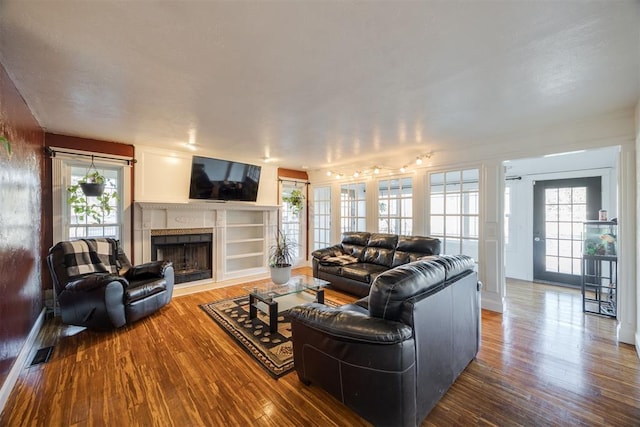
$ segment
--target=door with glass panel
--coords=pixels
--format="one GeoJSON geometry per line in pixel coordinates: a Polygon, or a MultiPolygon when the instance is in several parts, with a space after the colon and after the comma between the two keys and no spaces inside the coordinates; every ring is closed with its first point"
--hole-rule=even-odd
{"type": "Polygon", "coordinates": [[[583,224],[585,220],[598,220],[598,212],[601,206],[601,177],[596,177],[556,180],[536,181],[534,187],[534,227],[533,234],[534,280],[579,286],[581,279],[582,240],[583,224]]]}
{"type": "MultiPolygon", "coordinates": [[[[280,226],[281,230],[293,244],[294,264],[298,264],[304,257],[306,245],[306,208],[304,207],[299,211],[295,209],[288,203],[282,203],[280,222],[280,226]]],[[[306,184],[300,184],[294,181],[283,181],[281,189],[281,198],[290,197],[292,192],[296,190],[301,191],[306,198],[306,184]]]]}

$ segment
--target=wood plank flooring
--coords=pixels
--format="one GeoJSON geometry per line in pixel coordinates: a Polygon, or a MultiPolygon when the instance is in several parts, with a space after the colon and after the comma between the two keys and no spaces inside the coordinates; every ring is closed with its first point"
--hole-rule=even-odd
{"type": "MultiPolygon", "coordinates": [[[[275,381],[247,355],[199,308],[200,304],[243,294],[242,286],[234,286],[174,298],[171,303],[157,314],[117,331],[97,333],[59,325],[55,320],[48,321],[39,337],[41,346],[56,344],[49,363],[25,368],[0,418],[0,426],[223,426],[244,425],[277,426],[359,426],[367,423],[318,387],[302,385],[295,372],[275,381]]],[[[640,426],[640,363],[633,347],[616,341],[615,320],[581,313],[580,292],[530,282],[508,281],[506,313],[482,312],[482,350],[423,423],[424,426],[475,425],[589,425],[640,426]]],[[[353,297],[327,289],[327,297],[342,303],[353,301],[353,297]]]]}

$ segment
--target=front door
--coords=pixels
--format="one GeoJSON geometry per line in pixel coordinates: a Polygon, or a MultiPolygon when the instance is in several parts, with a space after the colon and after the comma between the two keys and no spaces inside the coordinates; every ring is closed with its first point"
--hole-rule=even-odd
{"type": "Polygon", "coordinates": [[[536,181],[534,185],[534,228],[533,232],[534,280],[579,286],[581,282],[581,268],[583,221],[588,220],[598,220],[598,212],[601,207],[601,177],[588,177],[571,179],[536,181]]]}

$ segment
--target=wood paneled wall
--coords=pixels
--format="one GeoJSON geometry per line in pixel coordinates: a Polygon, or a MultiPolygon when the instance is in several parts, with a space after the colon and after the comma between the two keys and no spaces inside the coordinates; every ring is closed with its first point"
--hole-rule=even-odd
{"type": "Polygon", "coordinates": [[[42,296],[41,273],[43,269],[42,246],[43,224],[42,193],[44,133],[3,66],[0,63],[0,134],[10,140],[12,151],[11,157],[0,145],[0,384],[4,383],[42,308],[42,296]]]}

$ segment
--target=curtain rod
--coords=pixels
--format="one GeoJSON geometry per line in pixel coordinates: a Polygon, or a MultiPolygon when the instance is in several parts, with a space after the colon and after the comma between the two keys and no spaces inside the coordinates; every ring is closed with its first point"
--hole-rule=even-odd
{"type": "Polygon", "coordinates": [[[298,180],[300,181],[293,179],[286,179],[278,178],[279,182],[289,182],[297,184],[311,185],[309,181],[298,180]]]}
{"type": "Polygon", "coordinates": [[[124,162],[129,166],[138,162],[135,158],[122,158],[106,156],[93,154],[87,154],[80,152],[73,151],[57,150],[50,147],[45,147],[45,151],[50,157],[55,158],[57,153],[82,156],[94,158],[99,158],[103,159],[119,161],[124,162]]]}

